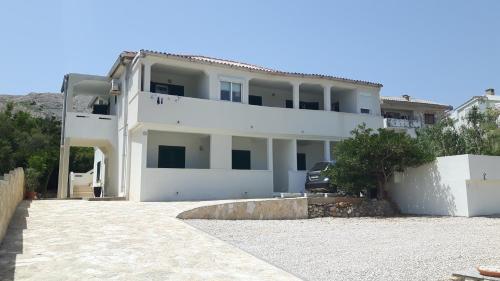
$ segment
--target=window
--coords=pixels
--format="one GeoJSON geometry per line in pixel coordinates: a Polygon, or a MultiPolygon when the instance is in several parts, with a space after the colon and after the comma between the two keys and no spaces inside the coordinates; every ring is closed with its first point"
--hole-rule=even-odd
{"type": "Polygon", "coordinates": [[[158,152],[158,168],[185,168],[185,147],[177,146],[166,146],[160,145],[158,152]]]}
{"type": "Polygon", "coordinates": [[[173,95],[180,96],[184,96],[184,86],[181,85],[167,84],[152,82],[151,83],[151,92],[163,94],[173,95]]]}
{"type": "Polygon", "coordinates": [[[232,150],[232,169],[249,170],[251,169],[251,155],[250,151],[244,150],[232,150]]]}
{"type": "Polygon", "coordinates": [[[331,108],[333,111],[340,112],[340,106],[339,102],[335,102],[331,104],[331,108]]]}
{"type": "Polygon", "coordinates": [[[360,110],[362,114],[369,114],[370,113],[370,109],[362,108],[360,110]]]}
{"type": "Polygon", "coordinates": [[[425,124],[429,124],[430,125],[435,124],[435,116],[436,115],[432,114],[425,113],[424,116],[424,120],[425,124]]]}
{"type": "MultiPolygon", "coordinates": [[[[317,102],[310,102],[300,101],[299,104],[299,108],[302,109],[319,110],[319,103],[317,102]]],[[[293,108],[293,101],[291,100],[286,100],[285,107],[288,108],[293,108]]]]}
{"type": "Polygon", "coordinates": [[[221,100],[231,101],[236,102],[241,102],[241,89],[242,91],[241,83],[235,83],[223,81],[222,80],[220,85],[221,87],[220,94],[221,92],[221,100]]]}
{"type": "Polygon", "coordinates": [[[304,153],[297,153],[297,170],[302,171],[306,170],[306,154],[304,153]]]}
{"type": "Polygon", "coordinates": [[[257,105],[262,106],[262,97],[260,96],[250,95],[249,98],[249,104],[252,105],[257,105]]]}

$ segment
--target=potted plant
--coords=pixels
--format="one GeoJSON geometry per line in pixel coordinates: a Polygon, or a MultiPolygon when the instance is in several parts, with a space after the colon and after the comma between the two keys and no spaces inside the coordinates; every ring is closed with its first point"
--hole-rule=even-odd
{"type": "Polygon", "coordinates": [[[36,191],[39,185],[39,182],[40,174],[37,170],[32,168],[28,168],[25,175],[26,185],[25,199],[31,200],[36,199],[37,199],[37,195],[36,191]]]}

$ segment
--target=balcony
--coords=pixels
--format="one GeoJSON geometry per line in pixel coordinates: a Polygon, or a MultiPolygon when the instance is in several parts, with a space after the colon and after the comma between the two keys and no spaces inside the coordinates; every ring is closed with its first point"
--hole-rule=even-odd
{"type": "Polygon", "coordinates": [[[405,119],[389,118],[384,118],[384,127],[387,128],[421,128],[422,124],[420,120],[409,120],[405,119]]]}
{"type": "Polygon", "coordinates": [[[67,112],[66,119],[66,123],[64,135],[65,138],[69,138],[71,145],[80,146],[97,146],[101,144],[113,144],[117,136],[117,129],[116,118],[115,116],[94,114],[73,112],[67,112]]]}
{"type": "Polygon", "coordinates": [[[130,100],[130,123],[131,127],[138,123],[148,123],[155,128],[168,130],[180,126],[192,128],[199,131],[208,131],[222,133],[229,133],[238,132],[242,133],[281,136],[295,136],[299,135],[308,136],[333,136],[345,138],[350,136],[350,131],[364,122],[368,127],[377,128],[382,127],[382,118],[379,116],[330,111],[282,108],[258,106],[232,102],[202,99],[158,94],[147,92],[141,92],[130,100]]]}

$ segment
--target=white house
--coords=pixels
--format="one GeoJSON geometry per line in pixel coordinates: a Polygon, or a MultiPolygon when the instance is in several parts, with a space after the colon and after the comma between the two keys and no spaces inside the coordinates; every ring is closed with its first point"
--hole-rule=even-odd
{"type": "Polygon", "coordinates": [[[484,112],[488,108],[496,108],[500,110],[500,96],[496,96],[494,89],[491,88],[486,90],[484,95],[480,96],[474,96],[459,106],[451,113],[450,117],[455,120],[455,124],[459,127],[465,124],[465,119],[468,113],[472,107],[476,106],[480,112],[484,112]]]}
{"type": "Polygon", "coordinates": [[[105,196],[123,196],[135,201],[196,200],[234,198],[270,197],[275,192],[299,192],[304,190],[305,171],[317,162],[332,160],[331,147],[338,141],[350,136],[350,131],[363,122],[370,128],[382,128],[379,93],[381,84],[322,75],[284,72],[244,63],[200,56],[180,55],[141,50],[137,52],[122,52],[106,76],[71,74],[65,76],[63,86],[64,101],[58,197],[68,197],[68,177],[69,147],[74,146],[95,147],[94,185],[103,185],[105,196]],[[93,95],[92,114],[77,112],[71,106],[76,95],[93,95]]]}
{"type": "Polygon", "coordinates": [[[403,95],[400,97],[395,97],[381,96],[381,111],[383,118],[384,129],[385,128],[407,133],[415,138],[417,129],[434,124],[445,116],[447,111],[453,108],[449,105],[442,104],[427,100],[413,98],[408,95],[403,95]]]}

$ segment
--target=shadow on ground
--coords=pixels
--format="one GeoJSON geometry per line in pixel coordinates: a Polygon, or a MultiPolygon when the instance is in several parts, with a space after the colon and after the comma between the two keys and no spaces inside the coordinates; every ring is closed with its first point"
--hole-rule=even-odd
{"type": "Polygon", "coordinates": [[[0,246],[0,280],[14,280],[16,260],[17,256],[18,255],[23,253],[23,232],[27,227],[26,219],[29,215],[29,208],[31,204],[31,201],[22,201],[18,206],[12,218],[8,229],[3,241],[0,246]]]}

